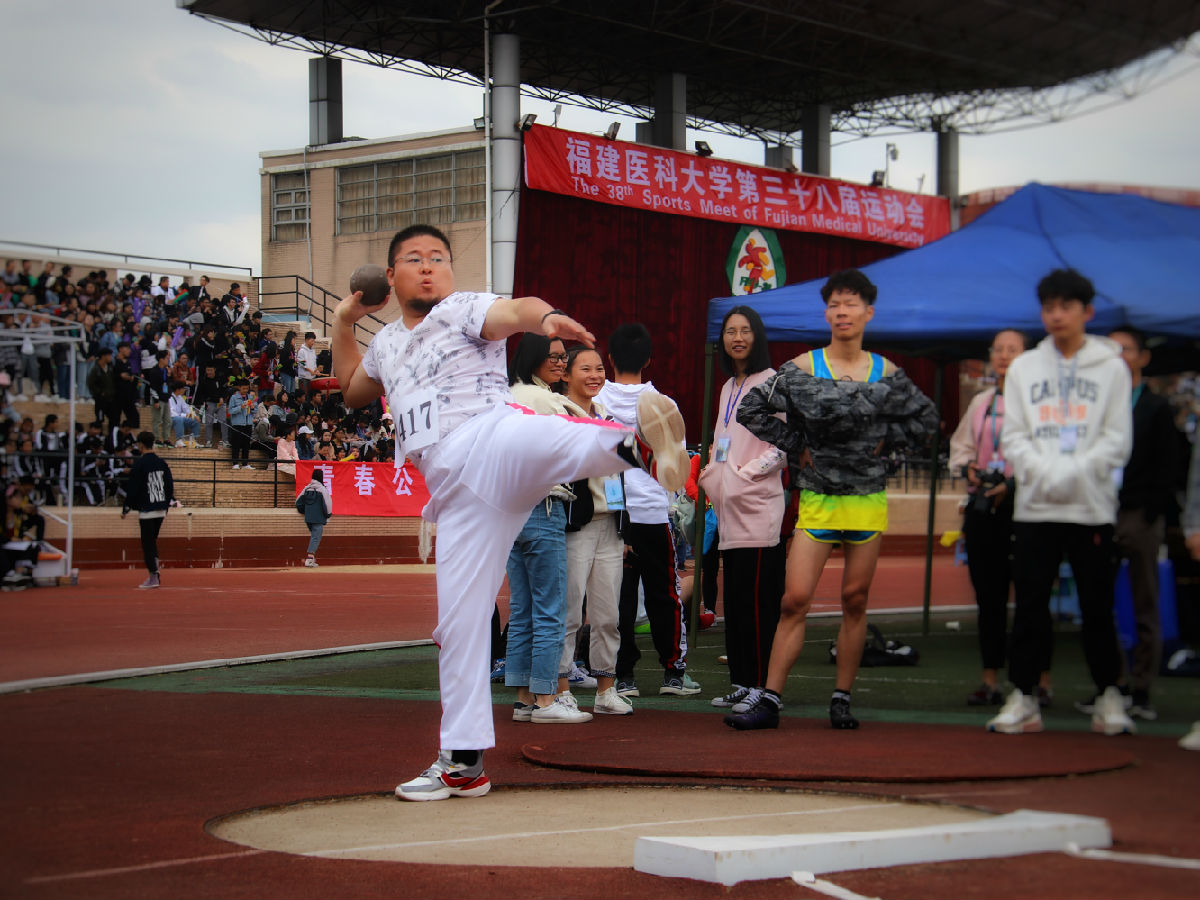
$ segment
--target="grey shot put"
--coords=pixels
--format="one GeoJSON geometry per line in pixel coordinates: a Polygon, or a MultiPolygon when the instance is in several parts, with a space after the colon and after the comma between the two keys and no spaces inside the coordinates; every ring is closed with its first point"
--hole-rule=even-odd
{"type": "Polygon", "coordinates": [[[391,289],[385,269],[378,265],[369,263],[360,266],[353,272],[350,281],[350,292],[362,291],[361,305],[368,307],[380,306],[386,302],[389,296],[391,289]]]}

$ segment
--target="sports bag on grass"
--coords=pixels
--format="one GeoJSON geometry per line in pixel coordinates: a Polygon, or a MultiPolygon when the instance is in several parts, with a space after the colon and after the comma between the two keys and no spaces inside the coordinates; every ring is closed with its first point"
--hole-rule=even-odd
{"type": "MultiPolygon", "coordinates": [[[[877,626],[868,623],[868,635],[863,651],[861,666],[866,667],[895,666],[910,666],[917,665],[919,660],[919,652],[911,646],[898,641],[886,640],[877,626]]],[[[836,642],[830,642],[828,653],[830,663],[836,663],[837,657],[836,642]]]]}

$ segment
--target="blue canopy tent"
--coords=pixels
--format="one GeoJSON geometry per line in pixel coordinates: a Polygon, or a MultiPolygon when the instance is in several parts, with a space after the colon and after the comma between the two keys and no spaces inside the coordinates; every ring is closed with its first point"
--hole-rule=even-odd
{"type": "MultiPolygon", "coordinates": [[[[1035,284],[1052,269],[1075,268],[1096,284],[1095,316],[1088,330],[1102,333],[1122,324],[1133,324],[1151,335],[1200,340],[1200,210],[1129,195],[1103,194],[1031,184],[1027,185],[969,225],[933,243],[862,267],[879,289],[878,307],[868,329],[869,343],[951,359],[977,356],[998,329],[1015,327],[1030,334],[1043,333],[1035,284]]],[[[735,305],[748,304],[761,314],[770,340],[824,344],[830,336],[819,291],[824,278],[758,294],[712,299],[707,317],[708,363],[703,431],[705,443],[710,430],[713,349],[725,314],[735,305]]],[[[928,631],[936,478],[933,478],[928,519],[925,590],[925,626],[928,631]]],[[[941,371],[938,367],[934,403],[941,405],[941,371]]],[[[936,462],[936,441],[930,457],[936,462]]]]}
{"type": "MultiPolygon", "coordinates": [[[[1036,292],[1037,281],[1052,269],[1071,267],[1089,277],[1097,287],[1096,316],[1089,330],[1101,332],[1121,324],[1133,324],[1149,334],[1200,340],[1200,210],[1129,195],[1102,194],[1029,184],[961,230],[928,245],[862,267],[879,289],[879,303],[867,334],[873,344],[940,351],[951,357],[970,356],[1000,328],[1015,327],[1034,334],[1042,331],[1036,292]]],[[[710,301],[706,339],[716,342],[723,317],[732,306],[746,303],[761,313],[770,339],[825,343],[829,334],[819,293],[823,278],[749,296],[719,298],[710,301]]]]}

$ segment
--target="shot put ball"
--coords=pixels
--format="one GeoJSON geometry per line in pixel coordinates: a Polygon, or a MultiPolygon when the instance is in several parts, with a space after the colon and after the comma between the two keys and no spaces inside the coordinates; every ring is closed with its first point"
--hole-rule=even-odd
{"type": "Polygon", "coordinates": [[[350,280],[350,286],[351,292],[362,291],[360,302],[363,306],[372,307],[384,304],[388,298],[391,290],[384,267],[374,264],[365,264],[358,267],[353,273],[350,280]]]}

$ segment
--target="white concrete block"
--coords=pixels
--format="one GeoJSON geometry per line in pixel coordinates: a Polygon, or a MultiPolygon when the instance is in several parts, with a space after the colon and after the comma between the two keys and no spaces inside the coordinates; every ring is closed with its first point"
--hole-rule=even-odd
{"type": "Polygon", "coordinates": [[[1024,810],[976,822],[875,831],[750,836],[670,837],[639,837],[635,846],[635,870],[668,877],[684,877],[727,885],[742,881],[788,877],[798,869],[818,874],[831,872],[975,858],[992,858],[1061,850],[1072,844],[1080,848],[1100,848],[1112,846],[1111,832],[1105,820],[1092,817],[1024,810]]]}

